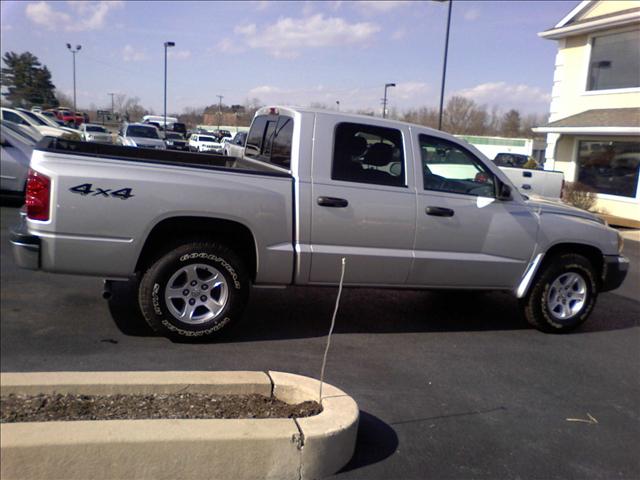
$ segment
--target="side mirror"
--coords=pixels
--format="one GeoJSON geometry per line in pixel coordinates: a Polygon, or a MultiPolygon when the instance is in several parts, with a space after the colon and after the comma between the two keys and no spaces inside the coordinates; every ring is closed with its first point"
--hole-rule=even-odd
{"type": "Polygon", "coordinates": [[[503,201],[507,201],[512,200],[512,190],[510,186],[500,181],[498,183],[498,192],[497,199],[503,201]]]}

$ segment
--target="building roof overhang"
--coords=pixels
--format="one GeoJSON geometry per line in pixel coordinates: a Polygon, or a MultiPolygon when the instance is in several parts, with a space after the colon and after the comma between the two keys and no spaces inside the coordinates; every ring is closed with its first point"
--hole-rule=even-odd
{"type": "Polygon", "coordinates": [[[621,109],[594,109],[579,113],[550,123],[546,125],[533,128],[532,130],[537,133],[592,134],[625,135],[636,135],[640,136],[640,108],[623,108],[621,109]]]}
{"type": "MultiPolygon", "coordinates": [[[[554,27],[548,30],[538,33],[538,36],[546,39],[557,40],[571,36],[593,32],[606,29],[621,27],[634,24],[640,24],[640,7],[633,8],[595,17],[589,18],[583,20],[571,21],[574,18],[588,6],[590,6],[585,4],[579,12],[573,14],[568,20],[566,17],[554,27]]],[[[589,5],[591,2],[582,2],[589,5]]]]}

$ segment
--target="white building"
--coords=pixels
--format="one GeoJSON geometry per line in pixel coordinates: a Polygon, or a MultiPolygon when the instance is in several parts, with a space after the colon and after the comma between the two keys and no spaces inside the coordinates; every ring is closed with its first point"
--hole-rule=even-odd
{"type": "Polygon", "coordinates": [[[556,58],[549,121],[547,125],[535,128],[534,131],[547,134],[547,143],[545,168],[564,171],[566,181],[584,184],[597,192],[596,208],[613,224],[640,228],[640,194],[639,181],[640,159],[640,3],[635,1],[583,1],[552,28],[539,34],[541,38],[558,41],[558,51],[556,58]]]}

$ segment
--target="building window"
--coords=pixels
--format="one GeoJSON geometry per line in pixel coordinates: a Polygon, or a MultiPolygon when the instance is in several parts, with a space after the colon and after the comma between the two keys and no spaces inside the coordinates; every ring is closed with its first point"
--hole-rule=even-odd
{"type": "Polygon", "coordinates": [[[635,198],[637,190],[640,165],[640,142],[636,141],[580,141],[578,155],[578,181],[595,189],[598,193],[635,198]]]}
{"type": "Polygon", "coordinates": [[[600,36],[593,38],[592,42],[587,91],[640,87],[640,57],[638,50],[640,43],[640,29],[626,32],[600,36]]]}

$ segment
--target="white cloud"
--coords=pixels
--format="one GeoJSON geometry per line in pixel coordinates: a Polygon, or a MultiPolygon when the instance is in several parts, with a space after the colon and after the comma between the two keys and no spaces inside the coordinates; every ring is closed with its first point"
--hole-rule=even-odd
{"type": "Polygon", "coordinates": [[[186,60],[190,59],[192,54],[190,50],[177,50],[169,49],[168,52],[167,56],[172,59],[179,60],[186,60]]]}
{"type": "Polygon", "coordinates": [[[218,53],[229,54],[240,53],[245,50],[239,43],[232,40],[228,38],[222,38],[213,48],[209,48],[207,51],[214,54],[218,53]]]}
{"type": "Polygon", "coordinates": [[[266,0],[258,0],[250,2],[250,9],[256,11],[263,11],[267,10],[270,6],[270,1],[266,0]]]}
{"type": "Polygon", "coordinates": [[[354,2],[353,5],[357,6],[361,10],[370,13],[385,13],[398,8],[407,6],[411,4],[415,5],[417,2],[402,0],[376,0],[372,1],[364,0],[362,1],[354,2]]]}
{"type": "Polygon", "coordinates": [[[477,8],[472,8],[464,12],[463,17],[465,20],[469,21],[473,21],[477,20],[480,16],[480,12],[477,8]]]}
{"type": "Polygon", "coordinates": [[[407,34],[406,30],[404,28],[400,28],[393,32],[393,33],[391,37],[394,40],[401,40],[405,38],[407,34]]]}
{"type": "Polygon", "coordinates": [[[528,111],[545,111],[548,107],[551,97],[549,92],[538,87],[534,87],[523,84],[509,84],[505,82],[488,82],[454,92],[450,95],[459,95],[472,99],[480,104],[496,105],[502,108],[516,108],[528,111]]]}
{"type": "Polygon", "coordinates": [[[242,37],[249,48],[263,49],[273,56],[279,58],[293,58],[299,55],[301,49],[340,46],[365,42],[381,29],[376,25],[368,22],[350,23],[339,17],[325,18],[323,14],[318,14],[300,19],[296,19],[288,17],[280,19],[274,24],[258,29],[255,24],[244,25],[235,27],[234,32],[242,37]]]}
{"type": "MultiPolygon", "coordinates": [[[[72,32],[95,30],[101,29],[105,25],[107,17],[110,11],[122,7],[124,3],[121,1],[99,1],[95,2],[81,1],[73,1],[67,2],[68,11],[62,11],[56,8],[53,8],[51,3],[40,1],[41,2],[28,3],[25,10],[25,13],[28,19],[37,25],[42,26],[49,30],[62,30],[72,32]]],[[[57,7],[62,4],[52,3],[57,7]]]]}
{"type": "Polygon", "coordinates": [[[130,45],[126,45],[122,51],[122,57],[125,62],[136,62],[143,61],[148,59],[146,52],[142,50],[137,50],[130,45]]]}

